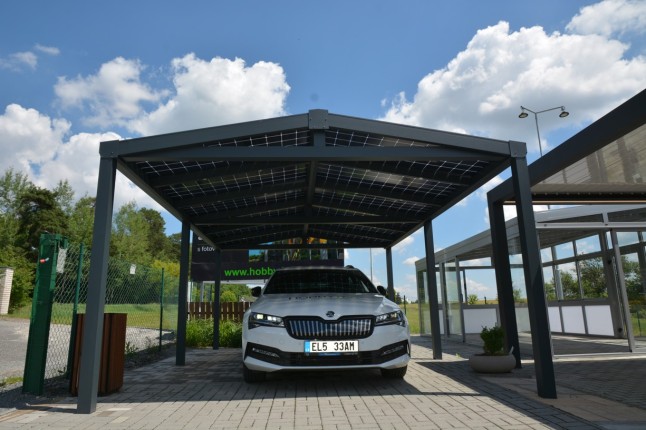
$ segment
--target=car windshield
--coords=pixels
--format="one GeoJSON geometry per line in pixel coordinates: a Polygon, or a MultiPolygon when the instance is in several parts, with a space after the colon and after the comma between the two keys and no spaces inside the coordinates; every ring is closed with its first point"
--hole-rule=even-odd
{"type": "Polygon", "coordinates": [[[377,293],[376,288],[370,283],[368,279],[359,272],[352,271],[326,270],[296,270],[292,271],[276,272],[269,281],[264,291],[264,294],[289,294],[320,293],[377,293]]]}

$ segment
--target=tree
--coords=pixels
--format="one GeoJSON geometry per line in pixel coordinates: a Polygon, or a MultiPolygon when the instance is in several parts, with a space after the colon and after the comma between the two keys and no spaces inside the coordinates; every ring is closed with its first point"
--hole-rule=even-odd
{"type": "Polygon", "coordinates": [[[67,234],[68,219],[56,200],[56,196],[52,191],[34,186],[31,186],[20,195],[18,206],[19,228],[19,233],[18,238],[21,242],[18,246],[24,249],[28,255],[36,256],[39,247],[40,237],[41,233],[50,233],[67,234]]]}
{"type": "Polygon", "coordinates": [[[76,202],[70,216],[70,221],[68,231],[70,242],[75,244],[79,244],[83,243],[87,248],[91,248],[92,242],[94,215],[95,210],[96,198],[92,197],[84,196],[76,202]]]}
{"type": "Polygon", "coordinates": [[[55,199],[58,205],[67,216],[70,216],[73,210],[74,206],[74,198],[75,194],[71,186],[67,180],[59,181],[55,188],[52,191],[55,197],[55,199]]]}
{"type": "Polygon", "coordinates": [[[583,290],[584,298],[603,298],[607,297],[606,279],[603,264],[603,260],[600,258],[591,258],[593,259],[582,260],[580,263],[581,282],[583,290]]]}
{"type": "Polygon", "coordinates": [[[139,212],[148,225],[147,230],[148,235],[147,240],[149,254],[154,258],[163,258],[165,254],[167,238],[165,235],[165,221],[159,212],[153,209],[145,208],[140,208],[139,212]]]}
{"type": "Polygon", "coordinates": [[[469,294],[467,297],[467,301],[468,305],[475,305],[478,303],[478,299],[479,299],[477,294],[469,294]]]}
{"type": "Polygon", "coordinates": [[[111,241],[111,255],[120,259],[125,259],[131,262],[139,264],[150,265],[153,260],[148,248],[149,226],[148,222],[137,208],[135,202],[131,202],[122,206],[114,217],[113,229],[113,233],[111,241]]]}
{"type": "Polygon", "coordinates": [[[17,244],[19,228],[19,217],[18,213],[20,198],[25,191],[33,185],[27,178],[25,174],[8,169],[0,179],[0,249],[6,249],[7,246],[13,246],[17,244]]]}

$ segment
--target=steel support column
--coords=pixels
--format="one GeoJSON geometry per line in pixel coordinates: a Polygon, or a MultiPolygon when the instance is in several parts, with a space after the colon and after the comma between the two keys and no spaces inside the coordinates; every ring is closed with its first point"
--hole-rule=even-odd
{"type": "Polygon", "coordinates": [[[540,254],[531,197],[529,174],[525,155],[516,153],[511,159],[512,180],[516,201],[519,235],[527,293],[529,317],[532,337],[538,396],[545,398],[557,398],[554,368],[553,362],[550,331],[540,254]]]}
{"type": "Polygon", "coordinates": [[[434,240],[433,242],[432,222],[430,220],[425,222],[424,227],[427,277],[428,289],[428,297],[429,301],[433,357],[435,359],[442,359],[442,348],[439,314],[439,308],[437,296],[437,285],[435,271],[434,240]]]}
{"type": "Polygon", "coordinates": [[[218,351],[219,347],[220,321],[221,317],[221,305],[220,301],[221,291],[221,279],[222,275],[221,270],[221,249],[218,247],[215,248],[215,270],[214,285],[215,293],[213,301],[213,326],[214,330],[213,335],[213,349],[218,351]]]}
{"type": "Polygon", "coordinates": [[[393,248],[389,247],[385,249],[386,253],[387,273],[387,288],[388,298],[393,301],[395,301],[394,280],[393,276],[392,253],[392,249],[393,248]]]}
{"type": "Polygon", "coordinates": [[[179,286],[178,305],[177,335],[176,356],[176,365],[185,365],[185,347],[187,319],[188,287],[189,255],[190,247],[190,226],[187,221],[183,221],[181,233],[179,286]]]}
{"type": "Polygon", "coordinates": [[[502,202],[495,202],[489,201],[488,204],[490,224],[490,230],[492,241],[492,263],[495,268],[496,283],[499,303],[499,312],[501,325],[505,333],[505,348],[507,352],[513,347],[513,354],[516,360],[516,368],[522,368],[521,363],[519,342],[511,273],[511,269],[509,261],[508,240],[504,216],[504,212],[502,202]]]}
{"type": "Polygon", "coordinates": [[[85,324],[82,339],[82,353],[79,372],[79,391],[77,413],[92,414],[96,409],[102,346],[103,323],[110,240],[111,236],[116,170],[117,163],[115,158],[107,157],[102,157],[100,161],[96,200],[92,241],[93,245],[88,282],[89,288],[87,300],[85,324]]]}

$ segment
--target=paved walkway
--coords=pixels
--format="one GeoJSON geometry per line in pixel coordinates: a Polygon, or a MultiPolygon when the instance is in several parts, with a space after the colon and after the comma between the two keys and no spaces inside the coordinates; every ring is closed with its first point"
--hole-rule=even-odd
{"type": "Polygon", "coordinates": [[[404,381],[383,379],[377,371],[308,373],[288,373],[270,376],[266,382],[259,384],[245,384],[242,380],[239,349],[205,350],[188,350],[185,367],[176,367],[172,358],[126,372],[124,387],[119,393],[100,398],[96,413],[89,415],[76,414],[76,398],[64,398],[55,404],[32,406],[0,416],[0,429],[182,429],[471,429],[607,428],[611,429],[646,428],[645,390],[640,385],[646,374],[646,358],[618,361],[589,361],[572,365],[570,360],[556,363],[559,399],[547,400],[537,398],[532,363],[504,376],[481,376],[471,371],[465,358],[477,350],[472,346],[447,342],[443,361],[433,360],[429,340],[415,336],[412,361],[404,381]],[[578,390],[589,383],[578,378],[591,370],[599,374],[590,390],[608,389],[614,379],[611,371],[638,382],[634,387],[619,383],[614,394],[621,403],[578,390]],[[626,397],[637,399],[633,406],[623,401],[626,397]]]}

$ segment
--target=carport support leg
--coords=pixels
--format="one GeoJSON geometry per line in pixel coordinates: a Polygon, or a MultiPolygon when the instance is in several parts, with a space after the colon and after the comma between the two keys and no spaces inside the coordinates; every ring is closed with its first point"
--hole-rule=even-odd
{"type": "Polygon", "coordinates": [[[388,297],[391,301],[395,301],[394,280],[393,276],[392,253],[392,247],[386,248],[387,276],[387,289],[388,297]]]}
{"type": "Polygon", "coordinates": [[[439,305],[437,295],[437,283],[435,273],[435,266],[434,245],[432,227],[432,223],[429,219],[424,225],[426,263],[428,290],[428,294],[430,310],[430,316],[432,340],[433,359],[442,359],[442,350],[440,326],[439,313],[439,305]]]}
{"type": "Polygon", "coordinates": [[[523,152],[517,151],[511,151],[514,155],[511,159],[512,181],[516,198],[516,204],[519,234],[528,302],[528,307],[532,338],[538,396],[545,398],[557,398],[554,367],[552,357],[550,329],[539,248],[532,203],[529,174],[524,151],[524,144],[517,142],[510,142],[510,145],[522,145],[523,152]]]}
{"type": "Polygon", "coordinates": [[[516,368],[522,368],[521,362],[518,332],[513,291],[513,287],[510,268],[506,228],[504,217],[504,212],[502,202],[493,202],[489,201],[488,205],[489,209],[490,229],[493,250],[492,255],[492,261],[495,268],[495,273],[499,304],[499,310],[501,326],[505,333],[505,347],[508,352],[513,347],[513,354],[516,360],[516,368]]]}
{"type": "Polygon", "coordinates": [[[188,283],[189,258],[190,238],[190,224],[186,221],[182,221],[180,265],[179,282],[178,313],[177,330],[176,365],[185,365],[185,342],[186,338],[188,283]]]}
{"type": "Polygon", "coordinates": [[[82,338],[79,378],[78,413],[87,414],[93,413],[96,409],[102,346],[104,309],[109,252],[112,226],[112,217],[116,171],[116,158],[102,157],[100,161],[92,240],[93,246],[90,262],[90,268],[88,280],[88,292],[85,325],[82,338]]]}
{"type": "Polygon", "coordinates": [[[215,274],[214,285],[215,293],[213,303],[213,343],[213,350],[219,350],[219,334],[220,330],[221,308],[220,298],[221,294],[221,279],[222,275],[221,268],[221,249],[217,247],[215,249],[215,274]]]}

